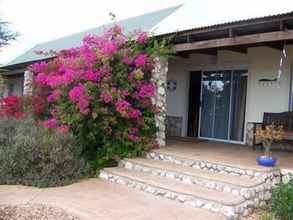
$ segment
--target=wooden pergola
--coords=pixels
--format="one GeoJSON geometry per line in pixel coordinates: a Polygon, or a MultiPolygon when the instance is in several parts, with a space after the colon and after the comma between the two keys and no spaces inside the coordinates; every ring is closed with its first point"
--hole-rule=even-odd
{"type": "Polygon", "coordinates": [[[175,34],[175,37],[173,41],[175,51],[180,55],[184,57],[189,55],[191,53],[201,53],[213,55],[217,55],[217,50],[224,49],[246,54],[249,47],[264,46],[270,47],[275,49],[282,50],[284,44],[293,44],[293,12],[265,17],[245,20],[198,28],[183,31],[175,33],[172,33],[160,36],[161,37],[171,36],[175,34]]]}

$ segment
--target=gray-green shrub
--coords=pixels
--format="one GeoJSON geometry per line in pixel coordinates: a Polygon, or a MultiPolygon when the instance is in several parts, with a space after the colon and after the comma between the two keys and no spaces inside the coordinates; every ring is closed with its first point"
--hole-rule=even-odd
{"type": "Polygon", "coordinates": [[[73,136],[69,134],[64,135],[54,131],[46,129],[42,126],[36,126],[33,119],[24,119],[20,120],[14,119],[0,119],[0,132],[2,133],[0,136],[0,184],[16,184],[31,185],[40,187],[55,186],[68,184],[73,182],[87,174],[88,166],[81,156],[82,149],[73,136]]]}
{"type": "Polygon", "coordinates": [[[293,180],[291,179],[292,180],[287,183],[283,183],[273,189],[272,196],[272,210],[275,216],[282,220],[293,220],[293,180]]]}

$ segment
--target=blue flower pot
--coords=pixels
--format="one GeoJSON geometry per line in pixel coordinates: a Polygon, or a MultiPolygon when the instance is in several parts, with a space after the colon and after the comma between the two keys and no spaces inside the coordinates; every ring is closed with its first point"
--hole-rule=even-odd
{"type": "Polygon", "coordinates": [[[274,167],[276,165],[277,161],[277,159],[273,157],[265,156],[258,156],[256,159],[257,163],[262,166],[269,167],[274,167]]]}

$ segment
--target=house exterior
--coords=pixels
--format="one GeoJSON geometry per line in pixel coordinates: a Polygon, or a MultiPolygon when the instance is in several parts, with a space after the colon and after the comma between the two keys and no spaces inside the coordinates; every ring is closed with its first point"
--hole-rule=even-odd
{"type": "MultiPolygon", "coordinates": [[[[182,8],[182,6],[177,6],[117,22],[128,32],[138,29],[146,31],[154,31],[158,39],[175,35],[173,45],[177,56],[168,60],[158,59],[154,79],[157,84],[157,96],[154,100],[162,111],[157,116],[157,123],[159,127],[158,138],[160,145],[165,145],[166,136],[173,136],[197,138],[220,141],[253,145],[253,130],[256,122],[262,122],[263,112],[275,112],[292,111],[293,105],[293,90],[292,86],[293,74],[292,68],[293,54],[293,12],[248,19],[213,25],[197,27],[176,31],[166,28],[182,8]]],[[[99,33],[110,24],[101,27],[38,45],[26,53],[4,66],[3,76],[7,78],[8,84],[5,95],[11,94],[20,95],[27,92],[26,82],[30,79],[26,67],[37,60],[48,59],[51,57],[39,57],[33,51],[42,50],[57,50],[78,46],[84,34],[89,33],[99,33]]]]}

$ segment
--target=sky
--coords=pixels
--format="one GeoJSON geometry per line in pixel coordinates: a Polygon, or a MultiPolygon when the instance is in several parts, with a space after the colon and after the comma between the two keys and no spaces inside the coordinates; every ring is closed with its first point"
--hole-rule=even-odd
{"type": "Polygon", "coordinates": [[[246,18],[256,17],[284,12],[293,11],[293,0],[279,0],[277,1],[267,0],[207,0],[202,1],[196,0],[108,0],[104,1],[98,0],[0,0],[0,17],[11,22],[11,27],[16,30],[20,35],[17,40],[7,47],[1,48],[0,55],[0,64],[4,64],[37,44],[78,32],[92,28],[111,21],[109,14],[111,12],[115,14],[118,20],[177,5],[184,3],[183,7],[171,17],[165,20],[158,29],[159,32],[173,31],[174,28],[179,29],[189,28],[195,26],[200,26],[207,25],[246,18]]]}

